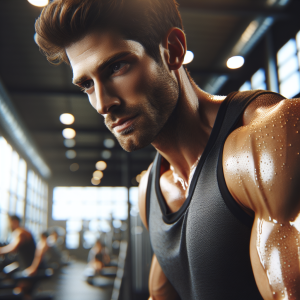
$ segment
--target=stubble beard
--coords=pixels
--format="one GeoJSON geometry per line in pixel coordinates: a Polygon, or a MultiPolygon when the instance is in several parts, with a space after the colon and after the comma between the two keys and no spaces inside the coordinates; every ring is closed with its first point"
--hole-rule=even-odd
{"type": "Polygon", "coordinates": [[[119,107],[114,113],[113,111],[114,117],[133,115],[137,115],[138,119],[134,124],[117,134],[106,124],[107,126],[115,136],[121,146],[125,151],[130,152],[143,148],[151,144],[160,134],[166,124],[173,114],[174,111],[179,99],[180,95],[178,84],[163,67],[160,66],[158,74],[155,80],[151,81],[145,91],[147,101],[135,107],[119,107]]]}

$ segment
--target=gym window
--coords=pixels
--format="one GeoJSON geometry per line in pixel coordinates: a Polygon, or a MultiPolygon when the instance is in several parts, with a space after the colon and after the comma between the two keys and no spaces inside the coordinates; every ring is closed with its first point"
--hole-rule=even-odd
{"type": "Polygon", "coordinates": [[[257,89],[266,90],[267,88],[266,83],[266,79],[265,70],[262,68],[261,68],[253,74],[250,81],[246,81],[240,88],[239,91],[255,90],[257,89]]]}
{"type": "Polygon", "coordinates": [[[16,215],[25,220],[25,227],[31,231],[36,238],[41,231],[46,229],[47,225],[48,188],[46,183],[43,182],[40,177],[31,170],[27,171],[27,164],[25,160],[19,156],[19,155],[6,140],[4,137],[0,136],[0,191],[0,242],[6,242],[9,237],[8,228],[8,214],[12,215],[16,215]]]}
{"type": "Polygon", "coordinates": [[[300,33],[299,31],[295,39],[291,39],[278,51],[277,56],[278,73],[279,81],[279,90],[282,95],[288,98],[292,98],[300,93],[300,84],[299,61],[300,37],[300,33]]]}
{"type": "Polygon", "coordinates": [[[99,236],[99,232],[110,232],[115,223],[122,225],[122,221],[126,221],[128,217],[128,189],[125,187],[55,187],[53,193],[53,199],[52,216],[53,220],[66,220],[66,247],[69,249],[77,249],[81,243],[84,248],[91,248],[99,236]],[[80,240],[82,236],[82,242],[80,240]]]}

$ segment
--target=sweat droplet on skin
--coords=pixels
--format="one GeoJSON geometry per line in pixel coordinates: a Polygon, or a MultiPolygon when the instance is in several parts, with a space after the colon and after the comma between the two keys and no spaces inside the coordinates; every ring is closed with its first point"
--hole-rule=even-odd
{"type": "MultiPolygon", "coordinates": [[[[257,225],[257,249],[261,263],[266,273],[270,286],[273,295],[284,295],[286,300],[295,300],[300,299],[298,287],[300,283],[299,281],[297,269],[294,268],[294,261],[296,266],[299,264],[300,254],[297,247],[287,247],[291,242],[291,241],[296,239],[300,240],[300,234],[292,221],[288,224],[283,224],[278,222],[270,217],[268,221],[262,220],[259,219],[257,225]],[[293,235],[287,235],[288,232],[293,232],[293,235]],[[293,298],[287,297],[293,295],[293,298]]],[[[298,220],[296,217],[300,225],[300,216],[298,220]]]]}

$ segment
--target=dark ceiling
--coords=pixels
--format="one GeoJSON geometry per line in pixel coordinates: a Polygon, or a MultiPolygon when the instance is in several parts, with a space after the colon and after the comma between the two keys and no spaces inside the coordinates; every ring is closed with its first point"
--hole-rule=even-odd
{"type": "MultiPolygon", "coordinates": [[[[52,171],[51,182],[55,185],[91,185],[91,178],[97,161],[102,160],[102,152],[105,148],[103,142],[107,138],[114,138],[104,125],[102,117],[91,107],[86,96],[77,89],[71,82],[72,73],[68,65],[51,66],[40,52],[33,39],[35,19],[39,16],[41,9],[33,6],[25,0],[0,0],[0,77],[16,109],[32,136],[42,156],[52,171]],[[76,158],[70,159],[66,158],[65,153],[67,149],[63,143],[62,130],[67,127],[72,127],[77,131],[75,150],[77,154],[76,158]],[[60,123],[59,116],[63,113],[72,113],[75,117],[75,123],[71,126],[66,126],[60,123]],[[79,169],[75,172],[70,171],[71,163],[79,163],[79,169]]],[[[296,17],[300,1],[256,0],[180,0],[179,3],[188,43],[188,49],[194,51],[195,59],[188,67],[197,84],[209,92],[219,92],[221,88],[216,88],[215,82],[219,79],[219,75],[226,75],[228,82],[232,84],[232,78],[242,78],[242,71],[229,72],[225,65],[226,60],[233,52],[243,33],[255,19],[258,25],[269,18],[275,22],[285,22],[296,17]]],[[[155,150],[150,146],[144,149],[128,154],[117,144],[110,150],[112,154],[111,158],[106,160],[108,166],[104,173],[101,185],[108,186],[126,185],[126,179],[131,184],[136,185],[134,178],[150,164],[155,154],[155,150]]],[[[256,41],[246,49],[241,49],[245,56],[249,55],[261,38],[259,35],[256,41]]]]}

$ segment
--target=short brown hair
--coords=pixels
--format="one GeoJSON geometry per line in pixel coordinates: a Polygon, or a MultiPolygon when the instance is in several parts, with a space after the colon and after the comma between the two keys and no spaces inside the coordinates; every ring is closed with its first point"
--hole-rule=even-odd
{"type": "Polygon", "coordinates": [[[124,39],[137,41],[144,47],[147,54],[154,58],[157,62],[161,61],[159,45],[170,28],[175,27],[183,29],[182,21],[177,8],[178,6],[175,0],[55,0],[44,8],[40,16],[35,23],[36,34],[36,41],[42,51],[50,62],[58,64],[63,61],[69,63],[65,50],[66,47],[79,40],[86,34],[94,30],[114,30],[121,34],[124,39]]]}
{"type": "Polygon", "coordinates": [[[16,222],[21,223],[21,218],[19,216],[15,215],[9,215],[9,219],[12,221],[18,221],[16,222]]]}

